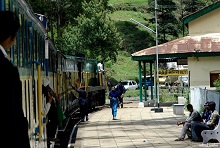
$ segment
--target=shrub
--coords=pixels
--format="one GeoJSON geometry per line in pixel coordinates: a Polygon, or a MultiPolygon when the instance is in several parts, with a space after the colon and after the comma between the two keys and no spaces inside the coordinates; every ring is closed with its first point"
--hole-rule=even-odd
{"type": "Polygon", "coordinates": [[[217,80],[213,81],[215,82],[213,83],[216,88],[216,91],[219,92],[220,92],[220,75],[217,80]]]}

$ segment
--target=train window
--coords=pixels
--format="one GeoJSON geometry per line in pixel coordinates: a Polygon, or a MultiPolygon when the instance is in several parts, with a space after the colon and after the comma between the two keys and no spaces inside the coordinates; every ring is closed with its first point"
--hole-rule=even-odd
{"type": "Polygon", "coordinates": [[[45,68],[44,60],[45,54],[45,50],[41,50],[44,49],[45,47],[44,48],[45,44],[39,44],[43,41],[41,40],[45,40],[40,36],[38,36],[38,60],[41,64],[42,62],[42,70],[46,69],[45,68]]]}
{"type": "MultiPolygon", "coordinates": [[[[18,49],[16,57],[17,57],[17,66],[20,67],[22,66],[21,60],[22,60],[21,56],[22,58],[22,44],[23,46],[22,42],[23,38],[22,33],[22,27],[19,29],[18,36],[18,37],[16,41],[16,42],[18,49]]],[[[18,15],[20,20],[21,20],[23,19],[21,14],[18,15]]],[[[22,26],[22,21],[20,22],[21,26],[22,26]]]]}
{"type": "MultiPolygon", "coordinates": [[[[18,66],[18,60],[17,62],[18,58],[17,59],[18,55],[18,50],[17,41],[16,44],[14,44],[13,48],[11,50],[11,56],[12,58],[11,59],[14,64],[14,65],[18,66]]],[[[19,40],[19,37],[18,38],[19,40]]]]}
{"type": "Polygon", "coordinates": [[[19,62],[19,51],[20,37],[20,33],[19,31],[16,39],[16,44],[14,44],[14,48],[11,49],[13,49],[11,53],[12,53],[13,57],[13,61],[14,65],[20,66],[18,65],[20,65],[19,62]]]}
{"type": "MultiPolygon", "coordinates": [[[[3,8],[3,10],[6,9],[4,10],[9,10],[10,6],[10,5],[9,1],[11,0],[5,0],[5,8],[3,8]]],[[[1,9],[4,5],[4,2],[2,7],[1,5],[1,9]]]]}
{"type": "Polygon", "coordinates": [[[30,94],[31,96],[30,91],[31,91],[30,88],[30,80],[28,80],[28,86],[27,90],[28,88],[28,92],[27,96],[28,98],[27,102],[28,106],[26,106],[26,111],[27,109],[29,114],[27,116],[29,123],[29,129],[32,121],[31,118],[31,103],[30,98],[31,100],[30,94]]]}
{"type": "Polygon", "coordinates": [[[27,51],[26,53],[27,40],[26,33],[27,35],[26,31],[27,33],[26,28],[26,21],[24,18],[22,21],[23,25],[22,26],[22,37],[23,35],[22,42],[23,46],[22,47],[22,67],[25,67],[27,62],[27,51]]]}
{"type": "Polygon", "coordinates": [[[22,28],[21,26],[20,30],[21,35],[20,40],[20,58],[21,56],[20,61],[20,67],[24,67],[25,56],[24,55],[24,31],[25,33],[24,25],[23,25],[25,21],[23,16],[21,19],[21,24],[22,28]]]}
{"type": "MultiPolygon", "coordinates": [[[[49,54],[48,57],[49,57],[48,62],[48,67],[47,67],[49,72],[50,70],[51,72],[51,64],[52,66],[51,59],[51,52],[47,53],[49,54]]],[[[48,48],[49,52],[51,50],[48,46],[49,50],[48,48]]]]}
{"type": "Polygon", "coordinates": [[[31,85],[34,87],[33,92],[33,108],[34,116],[34,120],[37,121],[37,100],[38,102],[37,97],[37,90],[36,92],[37,88],[37,83],[35,79],[34,80],[33,82],[35,83],[31,85]]]}
{"type": "Polygon", "coordinates": [[[24,84],[24,91],[25,89],[24,94],[24,98],[25,98],[24,102],[25,106],[24,104],[25,109],[24,107],[25,116],[27,117],[27,112],[26,108],[27,104],[27,98],[28,100],[26,93],[27,95],[27,91],[26,87],[27,89],[26,81],[25,79],[24,84]]]}
{"type": "Polygon", "coordinates": [[[27,54],[27,65],[25,66],[29,67],[29,63],[30,63],[32,59],[31,58],[32,52],[31,54],[32,50],[32,43],[33,39],[32,34],[32,24],[31,26],[30,22],[27,22],[28,29],[26,30],[28,31],[27,34],[27,48],[26,46],[27,54]]]}
{"type": "Polygon", "coordinates": [[[41,64],[42,62],[42,70],[44,70],[44,66],[43,61],[44,63],[44,56],[45,58],[44,53],[44,49],[43,51],[44,47],[43,48],[44,44],[43,45],[39,43],[43,42],[41,41],[43,40],[41,36],[37,34],[36,35],[36,53],[35,51],[36,55],[35,54],[36,58],[36,61],[40,62],[41,64]]]}
{"type": "Polygon", "coordinates": [[[51,68],[53,69],[50,69],[54,72],[56,72],[56,55],[53,53],[52,52],[51,59],[51,68]]]}
{"type": "MultiPolygon", "coordinates": [[[[20,44],[21,40],[20,42],[21,34],[20,36],[21,32],[20,30],[22,29],[19,29],[16,40],[16,42],[13,47],[12,49],[11,47],[11,59],[14,64],[15,65],[19,67],[20,66],[20,62],[19,64],[20,60],[19,61],[20,54],[20,44]]],[[[19,19],[21,19],[21,15],[22,14],[18,13],[17,12],[19,19]]]]}
{"type": "MultiPolygon", "coordinates": [[[[37,58],[38,53],[37,55],[38,51],[37,53],[38,49],[38,45],[37,42],[38,44],[37,33],[35,29],[33,33],[34,33],[33,37],[34,36],[33,51],[32,49],[33,55],[33,61],[38,61],[38,56],[37,58]]],[[[36,64],[34,64],[34,69],[36,69],[36,64]]]]}

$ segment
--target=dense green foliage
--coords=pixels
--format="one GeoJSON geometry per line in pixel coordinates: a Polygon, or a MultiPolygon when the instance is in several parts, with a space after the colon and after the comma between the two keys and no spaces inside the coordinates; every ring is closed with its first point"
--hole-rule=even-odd
{"type": "Polygon", "coordinates": [[[175,14],[177,9],[177,6],[175,2],[172,1],[174,0],[165,0],[167,1],[162,0],[158,0],[157,3],[158,4],[157,8],[155,8],[155,1],[153,0],[149,0],[148,9],[148,10],[153,17],[149,19],[152,24],[156,23],[155,18],[155,14],[157,18],[158,30],[159,33],[158,38],[158,42],[159,44],[164,43],[173,39],[176,39],[179,35],[181,33],[179,29],[179,25],[181,21],[180,22],[178,18],[175,14]],[[157,9],[156,13],[155,10],[156,9],[157,9]]]}
{"type": "MultiPolygon", "coordinates": [[[[34,11],[34,12],[43,14],[47,16],[49,21],[48,24],[48,35],[55,42],[58,49],[65,53],[72,54],[79,53],[77,52],[85,53],[87,57],[104,60],[109,76],[116,80],[127,79],[137,79],[138,71],[137,62],[131,60],[130,54],[155,45],[155,34],[147,31],[146,29],[135,24],[130,19],[132,18],[155,31],[155,9],[154,0],[86,0],[28,0],[34,11]]],[[[187,34],[187,28],[182,23],[182,18],[187,15],[194,12],[199,9],[210,4],[216,0],[157,0],[158,6],[157,5],[158,36],[159,44],[169,41],[187,34]]]]}
{"type": "Polygon", "coordinates": [[[74,26],[73,27],[70,23],[63,34],[63,38],[60,42],[60,47],[64,48],[63,52],[70,54],[80,53],[84,53],[88,58],[92,58],[96,57],[102,60],[106,61],[111,60],[116,61],[117,51],[120,47],[120,42],[121,40],[118,32],[114,24],[107,15],[108,10],[107,12],[103,7],[103,5],[99,3],[95,3],[91,1],[92,2],[86,3],[82,3],[83,13],[79,15],[76,19],[76,25],[74,26]]]}

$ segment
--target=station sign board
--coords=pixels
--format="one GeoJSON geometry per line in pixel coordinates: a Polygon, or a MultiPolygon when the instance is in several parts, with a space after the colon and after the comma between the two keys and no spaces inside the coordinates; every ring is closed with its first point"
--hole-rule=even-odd
{"type": "Polygon", "coordinates": [[[159,70],[158,73],[159,76],[181,76],[188,75],[188,70],[186,69],[182,70],[159,70]]]}

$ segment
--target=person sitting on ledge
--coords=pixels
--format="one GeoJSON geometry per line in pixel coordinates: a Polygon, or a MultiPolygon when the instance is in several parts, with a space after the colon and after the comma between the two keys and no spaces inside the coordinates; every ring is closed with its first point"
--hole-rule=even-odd
{"type": "Polygon", "coordinates": [[[190,112],[188,118],[184,121],[178,122],[176,123],[178,126],[182,124],[183,126],[183,127],[180,134],[178,139],[175,139],[175,141],[184,141],[186,135],[186,133],[188,137],[191,138],[191,135],[190,126],[192,122],[202,122],[202,119],[200,113],[194,109],[193,108],[192,104],[189,104],[186,106],[188,111],[190,112]]]}

